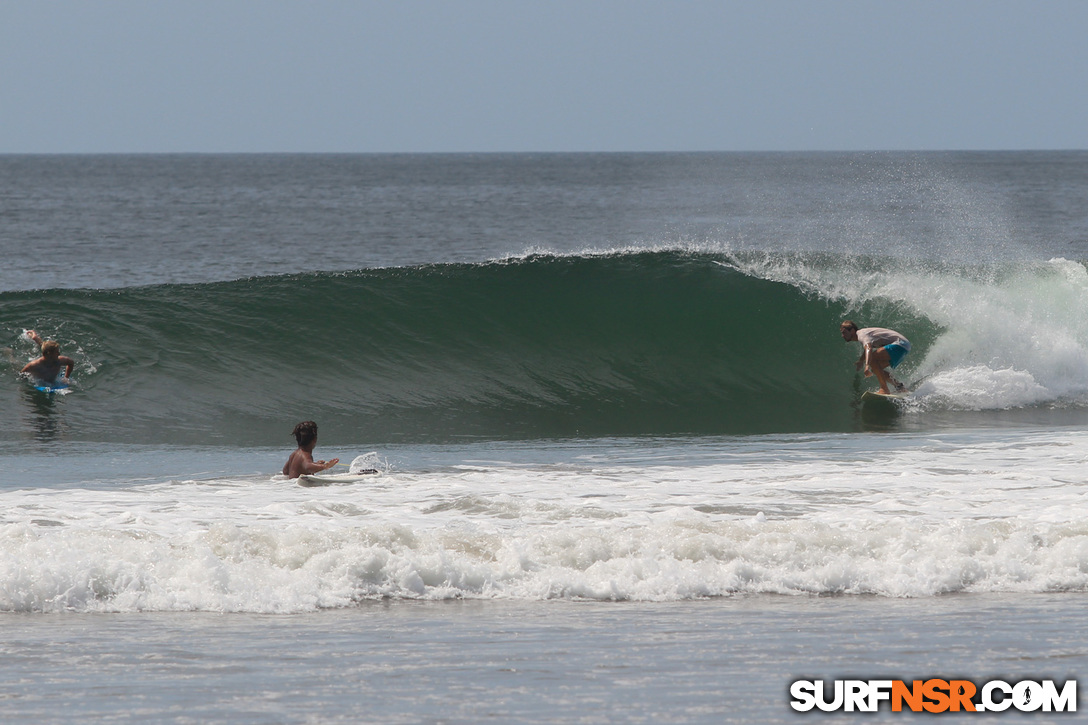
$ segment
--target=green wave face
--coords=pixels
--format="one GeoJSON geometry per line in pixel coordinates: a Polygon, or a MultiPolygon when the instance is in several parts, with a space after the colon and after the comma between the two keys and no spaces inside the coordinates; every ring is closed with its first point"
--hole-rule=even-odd
{"type": "MultiPolygon", "coordinates": [[[[895,326],[924,347],[940,328],[895,299],[846,300],[805,285],[762,278],[719,254],[648,251],[593,255],[535,256],[482,264],[455,264],[248,279],[216,284],[158,286],[101,291],[57,290],[0,294],[0,315],[18,362],[34,351],[18,336],[23,327],[39,328],[78,360],[76,391],[62,399],[39,401],[11,374],[2,392],[18,419],[8,439],[40,434],[44,426],[70,439],[265,445],[290,442],[289,432],[298,419],[318,420],[325,443],[627,435],[732,434],[850,430],[856,429],[854,361],[858,345],[844,345],[837,328],[844,316],[880,316],[879,325],[895,326]]],[[[829,268],[842,260],[808,260],[807,264],[829,268]]]]}

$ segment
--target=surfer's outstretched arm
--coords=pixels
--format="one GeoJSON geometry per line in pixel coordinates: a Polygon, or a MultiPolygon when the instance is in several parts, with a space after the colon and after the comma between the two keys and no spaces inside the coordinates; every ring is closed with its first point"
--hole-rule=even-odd
{"type": "Polygon", "coordinates": [[[338,464],[339,459],[335,458],[329,461],[312,459],[310,452],[303,449],[299,449],[292,453],[282,470],[283,475],[294,478],[304,474],[311,475],[327,470],[338,464]]]}

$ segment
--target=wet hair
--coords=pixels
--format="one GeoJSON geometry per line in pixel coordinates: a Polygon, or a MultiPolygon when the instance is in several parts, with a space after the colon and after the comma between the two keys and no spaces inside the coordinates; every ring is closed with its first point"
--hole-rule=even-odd
{"type": "Polygon", "coordinates": [[[317,434],[317,424],[313,421],[304,421],[297,424],[293,429],[293,433],[299,446],[301,447],[309,444],[316,440],[317,434]]]}
{"type": "Polygon", "coordinates": [[[49,357],[60,354],[60,346],[56,341],[50,340],[42,344],[41,350],[43,355],[49,357]]]}
{"type": "Polygon", "coordinates": [[[854,322],[850,320],[846,320],[840,324],[840,329],[846,329],[848,328],[856,331],[859,329],[858,325],[854,322]]]}

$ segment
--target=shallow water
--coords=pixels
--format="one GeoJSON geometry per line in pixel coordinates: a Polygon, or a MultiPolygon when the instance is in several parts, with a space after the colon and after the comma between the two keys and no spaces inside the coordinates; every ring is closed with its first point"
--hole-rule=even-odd
{"type": "MultiPolygon", "coordinates": [[[[666,603],[521,602],[517,601],[370,602],[351,608],[288,616],[193,613],[102,615],[1,615],[4,632],[0,674],[5,720],[20,722],[66,722],[72,716],[110,722],[528,722],[795,722],[802,718],[843,721],[859,715],[799,714],[789,708],[788,686],[795,679],[952,677],[969,674],[972,680],[1042,678],[1071,679],[1088,666],[1088,625],[1081,613],[1081,595],[1062,594],[1017,596],[991,594],[890,601],[874,597],[797,597],[763,596],[666,603]]],[[[1009,711],[1000,715],[974,715],[972,722],[1015,720],[1025,716],[1009,711]]],[[[885,721],[908,716],[884,710],[864,718],[885,721]]],[[[1044,723],[1048,717],[1037,713],[1030,720],[1044,723]]]]}

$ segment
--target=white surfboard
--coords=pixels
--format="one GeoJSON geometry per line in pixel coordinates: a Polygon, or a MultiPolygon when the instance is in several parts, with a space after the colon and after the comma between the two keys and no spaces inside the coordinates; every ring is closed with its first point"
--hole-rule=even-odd
{"type": "Polygon", "coordinates": [[[873,402],[886,405],[890,405],[908,400],[914,395],[910,391],[902,392],[896,392],[882,393],[878,391],[870,391],[863,392],[861,399],[863,403],[873,402]]]}
{"type": "Polygon", "coordinates": [[[304,474],[299,476],[297,480],[300,486],[309,487],[313,487],[348,484],[354,483],[371,478],[381,472],[375,469],[369,469],[350,473],[346,473],[328,474],[324,473],[318,474],[304,474]]]}

